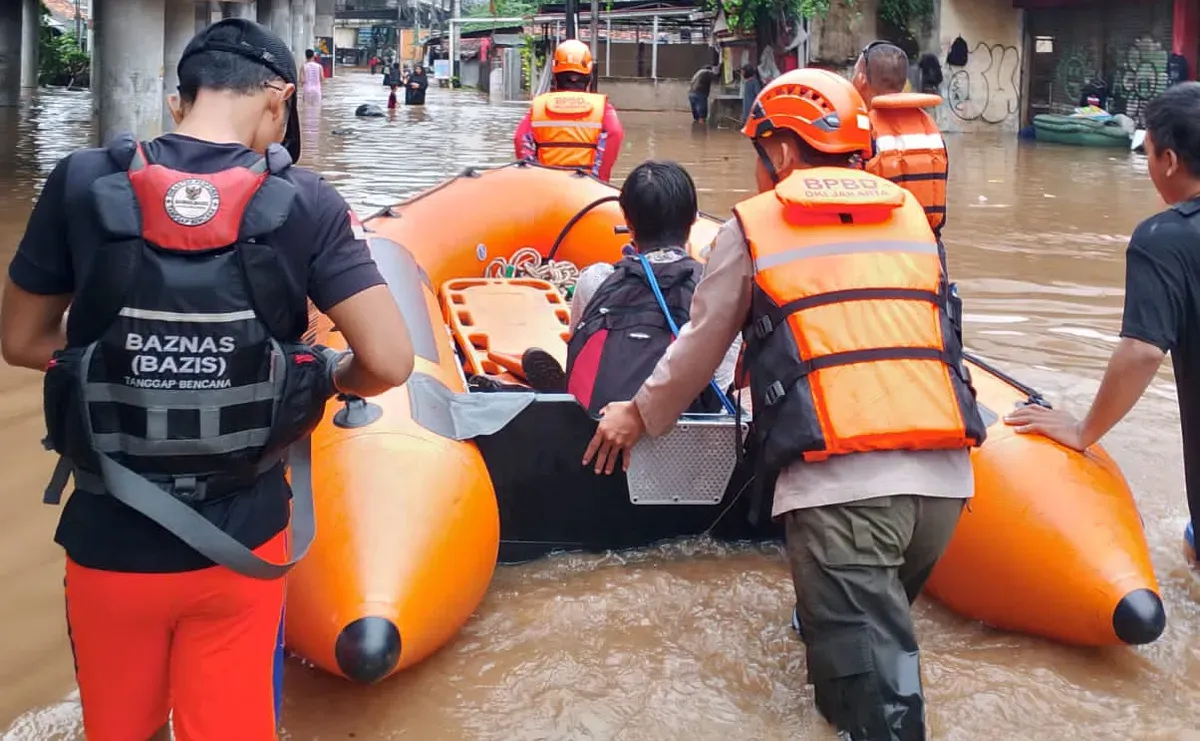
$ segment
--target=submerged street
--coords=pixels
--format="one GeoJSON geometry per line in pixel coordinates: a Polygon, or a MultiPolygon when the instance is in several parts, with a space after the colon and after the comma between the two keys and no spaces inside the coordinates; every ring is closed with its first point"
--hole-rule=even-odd
{"type": "MultiPolygon", "coordinates": [[[[567,555],[498,570],[488,596],[458,639],[424,664],[376,686],[357,686],[290,662],[285,681],[283,737],[299,741],[352,738],[480,741],[710,739],[832,739],[805,686],[803,647],[788,626],[794,597],[786,566],[775,548],[736,549],[694,539],[645,551],[597,556],[567,555]]],[[[1079,415],[1093,396],[1119,330],[1124,276],[1123,252],[1134,225],[1162,207],[1146,174],[1144,158],[1122,150],[1032,144],[1008,135],[947,135],[951,167],[946,246],[964,304],[967,347],[1079,415]]],[[[1186,512],[1175,392],[1168,362],[1135,412],[1103,441],[1124,470],[1140,506],[1169,621],[1164,637],[1148,647],[1083,650],[991,630],[958,617],[926,598],[916,608],[933,738],[939,741],[1188,741],[1200,712],[1200,603],[1179,551],[1186,512]]],[[[42,433],[40,376],[3,366],[0,370],[0,465],[6,474],[0,489],[0,682],[0,727],[4,741],[66,741],[83,737],[62,610],[62,550],[50,540],[58,511],[40,504],[40,493],[54,460],[36,444],[42,433]]],[[[393,119],[355,119],[354,107],[387,99],[378,76],[339,71],[319,108],[302,108],[304,164],[322,173],[363,217],[469,167],[510,162],[513,130],[526,109],[519,105],[491,105],[474,93],[431,88],[425,108],[400,108],[393,119]]],[[[28,105],[0,111],[0,240],[9,261],[41,183],[58,158],[90,141],[91,94],[42,89],[28,105]]],[[[752,147],[736,131],[693,127],[686,113],[622,113],[627,138],[612,182],[648,157],[676,160],[689,169],[700,191],[701,209],[723,217],[753,190],[752,147]]],[[[1022,548],[1020,533],[1012,533],[1006,547],[1022,548]]],[[[457,218],[470,218],[472,203],[463,203],[457,218]]]]}

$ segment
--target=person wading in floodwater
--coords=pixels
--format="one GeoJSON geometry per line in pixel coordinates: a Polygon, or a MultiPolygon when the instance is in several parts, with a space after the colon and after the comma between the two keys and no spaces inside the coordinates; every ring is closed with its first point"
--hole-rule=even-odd
{"type": "Polygon", "coordinates": [[[324,69],[320,63],[315,57],[315,51],[311,49],[306,49],[305,54],[307,60],[302,69],[303,95],[305,101],[319,105],[323,94],[324,69]]]}
{"type": "Polygon", "coordinates": [[[404,83],[405,91],[405,105],[423,106],[425,103],[426,92],[428,87],[428,79],[423,65],[418,64],[410,74],[406,76],[404,83]]]}
{"type": "MultiPolygon", "coordinates": [[[[1130,239],[1126,254],[1125,297],[1120,341],[1112,355],[1095,399],[1081,421],[1064,410],[1029,405],[1009,414],[1004,420],[1022,433],[1041,433],[1073,449],[1083,450],[1096,443],[1132,410],[1151,382],[1168,352],[1172,358],[1181,420],[1186,492],[1190,515],[1190,534],[1200,530],[1200,385],[1196,380],[1200,375],[1200,82],[1188,81],[1169,88],[1147,105],[1145,150],[1149,177],[1168,208],[1140,223],[1130,239]]],[[[1200,569],[1191,552],[1192,568],[1200,569]]]]}
{"type": "Polygon", "coordinates": [[[982,444],[986,433],[962,359],[944,300],[947,283],[935,238],[917,200],[897,185],[856,168],[871,152],[871,137],[864,102],[846,79],[824,70],[800,69],[780,76],[760,91],[744,129],[758,154],[756,176],[761,194],[739,204],[714,240],[704,275],[691,300],[690,330],[680,333],[631,402],[609,403],[582,460],[599,472],[612,472],[622,454],[628,469],[630,448],[645,434],[664,435],[707,383],[738,331],[742,331],[754,413],[751,455],[764,477],[775,480],[772,514],[782,520],[806,648],[808,673],[819,712],[851,741],[921,741],[926,738],[925,711],[917,644],[910,607],[946,547],[974,487],[969,448],[982,444]]]}
{"type": "Polygon", "coordinates": [[[689,84],[688,98],[693,118],[693,124],[707,121],[709,113],[709,101],[712,83],[717,73],[717,65],[704,65],[692,77],[689,84]]]}
{"type": "Polygon", "coordinates": [[[282,632],[283,574],[308,546],[313,530],[307,439],[333,393],[373,396],[404,382],[413,367],[413,351],[404,321],[368,250],[364,235],[344,200],[317,174],[291,165],[300,155],[293,56],[280,38],[253,22],[232,18],[206,28],[187,45],[178,64],[179,94],[171,103],[177,130],[147,143],[121,136],[104,149],[81,149],[61,161],[50,174],[11,265],[0,309],[0,349],[9,364],[45,371],[46,443],[63,457],[45,499],[55,502],[71,473],[76,481],[54,537],[66,550],[66,611],[88,741],[142,741],[168,738],[168,717],[179,741],[266,741],[277,738],[276,649],[282,632]],[[335,323],[353,352],[338,353],[305,343],[308,298],[335,323]],[[291,461],[294,501],[284,474],[284,460],[291,461]]]}

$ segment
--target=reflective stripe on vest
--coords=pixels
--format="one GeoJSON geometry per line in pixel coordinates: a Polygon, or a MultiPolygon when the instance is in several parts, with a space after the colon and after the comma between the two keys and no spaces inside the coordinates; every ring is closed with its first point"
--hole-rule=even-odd
{"type": "Polygon", "coordinates": [[[980,444],[986,433],[970,390],[959,341],[945,309],[948,289],[937,245],[917,203],[910,197],[882,223],[801,225],[788,224],[776,193],[762,194],[734,207],[749,247],[755,269],[751,319],[745,331],[746,356],[764,464],[776,470],[795,460],[820,461],[834,455],[881,450],[921,450],[954,449],[980,444]]]}
{"type": "Polygon", "coordinates": [[[923,207],[930,226],[937,234],[945,223],[948,162],[944,139],[932,118],[923,110],[916,108],[877,108],[871,110],[870,116],[875,135],[876,156],[868,162],[865,169],[871,173],[888,179],[909,190],[923,207]]]}
{"type": "Polygon", "coordinates": [[[257,316],[253,310],[218,313],[189,313],[166,311],[148,310],[129,307],[123,307],[118,315],[129,318],[168,322],[209,323],[224,323],[249,320],[256,320],[257,316]]]}
{"type": "MultiPolygon", "coordinates": [[[[556,120],[546,120],[544,121],[535,121],[530,124],[534,128],[565,128],[563,122],[556,120]]],[[[603,128],[602,122],[583,121],[585,122],[574,122],[569,125],[569,128],[588,129],[596,129],[598,130],[603,128]]]]}
{"type": "Polygon", "coordinates": [[[932,150],[945,148],[944,141],[940,133],[929,134],[921,133],[913,134],[887,135],[876,137],[876,147],[879,152],[917,150],[932,150]]]}
{"type": "Polygon", "coordinates": [[[606,95],[569,91],[547,93],[534,99],[530,114],[532,133],[539,163],[553,167],[590,169],[594,166],[602,134],[607,102],[606,95]],[[580,115],[572,116],[556,112],[553,107],[557,99],[572,100],[576,99],[591,106],[580,115]]]}
{"type": "Polygon", "coordinates": [[[839,255],[863,254],[881,252],[890,252],[938,255],[937,243],[881,240],[880,241],[822,244],[792,249],[756,257],[754,265],[756,272],[761,272],[780,265],[800,259],[839,255]]]}

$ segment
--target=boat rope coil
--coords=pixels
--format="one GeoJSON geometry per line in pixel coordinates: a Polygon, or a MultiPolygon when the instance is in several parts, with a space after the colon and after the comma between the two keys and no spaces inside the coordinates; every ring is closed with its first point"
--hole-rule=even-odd
{"type": "Polygon", "coordinates": [[[578,266],[569,261],[546,259],[536,250],[530,247],[525,247],[516,251],[510,258],[496,257],[484,269],[484,278],[503,278],[526,277],[549,282],[553,285],[569,300],[573,294],[580,272],[578,266]]]}

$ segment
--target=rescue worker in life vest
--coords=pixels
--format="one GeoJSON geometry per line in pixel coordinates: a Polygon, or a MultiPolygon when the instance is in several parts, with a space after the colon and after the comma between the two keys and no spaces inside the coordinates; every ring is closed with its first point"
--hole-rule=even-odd
{"type": "Polygon", "coordinates": [[[941,104],[942,100],[938,95],[907,92],[908,57],[902,49],[886,41],[875,41],[865,47],[857,60],[851,80],[868,108],[874,134],[875,154],[866,164],[867,171],[901,185],[912,193],[925,210],[930,226],[939,238],[946,218],[946,190],[948,171],[948,160],[943,138],[933,118],[924,110],[941,104]]]}
{"type": "Polygon", "coordinates": [[[926,738],[920,670],[910,607],[947,544],[974,485],[968,449],[981,444],[986,434],[962,360],[960,340],[946,309],[948,287],[935,238],[918,202],[900,186],[857,169],[858,158],[870,156],[870,130],[863,101],[847,80],[825,70],[801,69],[780,76],[761,91],[742,132],[754,141],[760,194],[740,204],[714,240],[704,277],[693,297],[690,322],[631,402],[609,404],[583,460],[608,473],[644,434],[663,435],[706,383],[734,337],[742,330],[753,405],[753,440],[760,469],[775,479],[772,515],[782,520],[817,709],[852,741],[907,741],[926,738]]]}
{"type": "Polygon", "coordinates": [[[91,741],[167,739],[169,716],[179,741],[266,741],[277,738],[273,667],[284,601],[283,574],[312,537],[312,508],[305,442],[333,393],[372,396],[405,382],[414,362],[407,328],[346,202],[319,175],[292,165],[300,154],[294,58],[282,40],[254,22],[231,19],[212,25],[189,42],[178,63],[179,92],[171,101],[176,131],[145,143],[121,136],[105,149],[82,149],[61,160],[49,176],[9,270],[0,311],[0,349],[9,364],[45,371],[47,442],[64,460],[46,497],[53,502],[72,469],[76,487],[65,506],[54,539],[66,549],[66,600],[86,737],[91,741]],[[353,352],[338,353],[304,343],[307,298],[332,319],[353,352]],[[284,478],[285,459],[291,461],[292,489],[284,478]]]}
{"type": "Polygon", "coordinates": [[[559,43],[554,52],[552,70],[555,90],[536,97],[529,111],[517,127],[514,137],[515,156],[519,160],[534,160],[546,166],[583,170],[607,182],[620,152],[624,134],[622,126],[615,110],[605,95],[588,92],[593,68],[592,54],[588,46],[580,41],[572,39],[559,43]]]}

